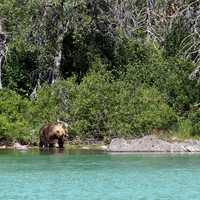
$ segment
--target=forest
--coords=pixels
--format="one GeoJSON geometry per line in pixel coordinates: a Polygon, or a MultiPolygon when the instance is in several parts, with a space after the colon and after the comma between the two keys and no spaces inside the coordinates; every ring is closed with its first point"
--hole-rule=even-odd
{"type": "Polygon", "coordinates": [[[158,134],[164,137],[174,137],[182,139],[200,137],[200,84],[199,80],[200,68],[200,1],[190,0],[40,0],[0,0],[0,142],[6,142],[11,143],[15,141],[27,144],[38,144],[38,130],[42,125],[61,119],[69,124],[70,138],[77,136],[84,140],[90,138],[107,141],[115,137],[121,137],[130,138],[143,136],[149,134],[158,134]]]}

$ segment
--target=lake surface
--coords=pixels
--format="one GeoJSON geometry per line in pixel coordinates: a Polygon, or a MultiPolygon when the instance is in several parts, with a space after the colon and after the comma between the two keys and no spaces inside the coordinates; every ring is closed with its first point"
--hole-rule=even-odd
{"type": "Polygon", "coordinates": [[[200,154],[191,155],[147,154],[113,154],[93,152],[78,152],[76,151],[60,153],[58,152],[54,153],[26,152],[0,151],[0,199],[3,200],[80,200],[200,200],[200,154]]]}

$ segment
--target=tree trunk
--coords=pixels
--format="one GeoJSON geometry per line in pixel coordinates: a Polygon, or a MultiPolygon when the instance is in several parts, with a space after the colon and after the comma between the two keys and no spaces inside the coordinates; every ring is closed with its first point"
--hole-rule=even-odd
{"type": "Polygon", "coordinates": [[[37,79],[37,82],[30,96],[30,99],[33,100],[37,97],[37,89],[40,88],[40,83],[41,75],[40,73],[37,79]]]}
{"type": "Polygon", "coordinates": [[[2,57],[0,55],[0,91],[2,88],[2,57]]]}
{"type": "Polygon", "coordinates": [[[48,79],[48,83],[50,84],[54,84],[58,79],[59,81],[60,75],[61,62],[62,56],[62,49],[61,45],[58,44],[57,50],[56,54],[54,58],[54,66],[52,70],[49,75],[48,79]]]}
{"type": "Polygon", "coordinates": [[[7,48],[6,44],[7,36],[5,32],[4,31],[4,22],[1,18],[0,21],[0,89],[4,88],[2,86],[2,68],[5,61],[7,52],[7,48]]]}
{"type": "Polygon", "coordinates": [[[67,25],[68,23],[65,24],[64,21],[64,0],[62,0],[60,3],[60,20],[57,25],[58,29],[60,33],[58,36],[56,43],[56,50],[54,60],[54,66],[52,75],[52,79],[48,82],[51,84],[55,83],[60,77],[61,63],[62,58],[63,42],[65,34],[67,31],[67,25]]]}

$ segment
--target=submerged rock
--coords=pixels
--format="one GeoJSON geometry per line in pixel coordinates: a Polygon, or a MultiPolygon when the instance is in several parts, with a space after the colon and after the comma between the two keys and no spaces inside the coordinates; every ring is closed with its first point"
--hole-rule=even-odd
{"type": "Polygon", "coordinates": [[[172,143],[162,140],[150,135],[151,136],[146,136],[138,139],[126,140],[122,138],[117,138],[112,140],[109,146],[108,151],[117,152],[200,152],[200,141],[193,141],[191,140],[180,143],[176,142],[177,143],[172,143]]]}
{"type": "Polygon", "coordinates": [[[13,146],[16,150],[23,151],[28,151],[29,149],[27,145],[21,145],[20,143],[16,142],[13,146]]]}

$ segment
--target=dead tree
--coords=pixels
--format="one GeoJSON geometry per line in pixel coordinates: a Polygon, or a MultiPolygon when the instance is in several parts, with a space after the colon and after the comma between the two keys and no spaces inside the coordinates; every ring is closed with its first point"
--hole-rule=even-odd
{"type": "Polygon", "coordinates": [[[2,84],[2,68],[4,63],[5,63],[7,52],[7,44],[6,46],[7,39],[7,35],[5,31],[5,19],[0,19],[0,89],[4,88],[3,87],[2,84]]]}

